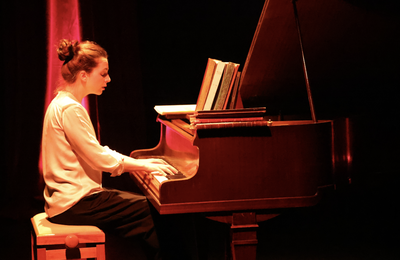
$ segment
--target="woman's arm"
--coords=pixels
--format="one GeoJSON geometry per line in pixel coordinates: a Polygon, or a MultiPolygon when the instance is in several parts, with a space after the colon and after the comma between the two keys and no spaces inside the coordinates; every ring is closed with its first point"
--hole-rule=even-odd
{"type": "Polygon", "coordinates": [[[165,175],[178,173],[178,171],[161,159],[135,159],[121,154],[108,148],[108,147],[100,145],[97,140],[89,117],[83,107],[76,105],[64,110],[63,124],[63,128],[67,138],[74,152],[94,169],[110,172],[112,176],[117,176],[124,172],[139,171],[146,171],[155,174],[165,175]]]}

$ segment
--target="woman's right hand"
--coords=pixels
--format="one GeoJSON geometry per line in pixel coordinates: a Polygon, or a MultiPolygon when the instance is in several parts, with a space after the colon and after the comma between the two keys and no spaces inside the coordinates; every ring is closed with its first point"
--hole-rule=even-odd
{"type": "Polygon", "coordinates": [[[146,169],[146,171],[150,172],[151,174],[164,176],[169,175],[177,174],[178,170],[161,159],[150,158],[148,159],[138,159],[138,161],[141,161],[146,169]]]}
{"type": "Polygon", "coordinates": [[[178,170],[161,159],[152,158],[144,159],[136,159],[129,157],[125,157],[124,162],[124,169],[126,172],[139,171],[145,171],[155,175],[161,175],[163,176],[177,174],[178,170]]]}

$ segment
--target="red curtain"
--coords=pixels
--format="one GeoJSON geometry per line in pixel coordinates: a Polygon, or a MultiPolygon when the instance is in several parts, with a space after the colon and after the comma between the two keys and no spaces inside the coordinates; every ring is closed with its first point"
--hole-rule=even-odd
{"type": "MultiPolygon", "coordinates": [[[[47,78],[45,104],[45,111],[56,93],[55,92],[61,81],[61,75],[60,71],[62,63],[58,58],[56,50],[56,47],[61,39],[81,40],[81,34],[80,17],[79,4],[78,0],[65,0],[61,1],[57,0],[47,0],[47,78]]],[[[86,109],[89,109],[87,97],[82,102],[86,109]]],[[[42,172],[42,163],[40,155],[39,168],[41,174],[42,172]]]]}
{"type": "MultiPolygon", "coordinates": [[[[56,51],[56,47],[61,39],[81,40],[80,13],[78,0],[65,0],[61,1],[55,0],[48,0],[47,5],[48,27],[48,56],[47,79],[46,104],[45,109],[47,106],[54,97],[54,90],[58,87],[60,80],[60,70],[62,63],[58,58],[56,51]]],[[[87,100],[83,100],[84,104],[87,105],[87,100]]]]}

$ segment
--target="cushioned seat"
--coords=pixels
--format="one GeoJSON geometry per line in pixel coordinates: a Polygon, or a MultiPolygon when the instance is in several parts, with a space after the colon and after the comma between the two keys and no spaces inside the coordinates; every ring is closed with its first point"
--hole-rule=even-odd
{"type": "Polygon", "coordinates": [[[33,226],[31,243],[32,251],[32,260],[80,259],[95,258],[99,260],[105,260],[105,233],[95,226],[65,225],[55,224],[48,221],[46,213],[40,213],[31,218],[32,226],[33,226]]]}

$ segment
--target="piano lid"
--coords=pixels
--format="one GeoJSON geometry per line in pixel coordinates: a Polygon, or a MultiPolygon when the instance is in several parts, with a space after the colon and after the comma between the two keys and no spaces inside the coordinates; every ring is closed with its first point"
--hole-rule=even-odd
{"type": "MultiPolygon", "coordinates": [[[[349,0],[300,0],[296,1],[310,86],[318,119],[335,116],[348,116],[349,114],[369,112],[373,109],[385,109],[387,102],[394,94],[393,84],[399,81],[399,65],[400,27],[397,2],[386,0],[371,0],[367,1],[349,0]]],[[[269,115],[281,113],[285,115],[307,115],[306,120],[311,117],[302,65],[302,58],[292,0],[266,0],[243,70],[240,91],[244,107],[266,107],[269,115]]]]}

